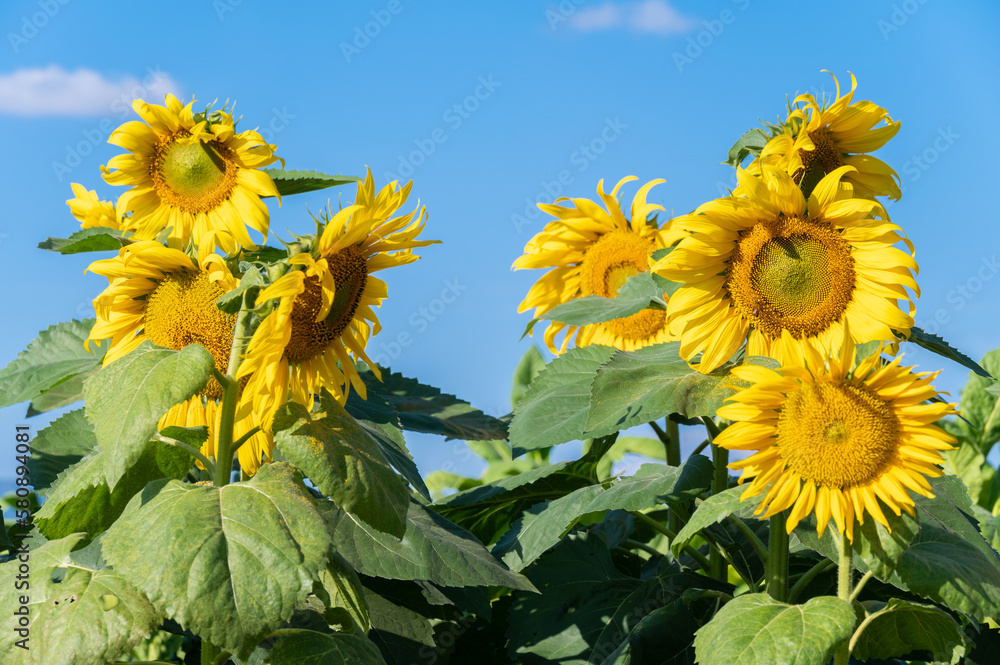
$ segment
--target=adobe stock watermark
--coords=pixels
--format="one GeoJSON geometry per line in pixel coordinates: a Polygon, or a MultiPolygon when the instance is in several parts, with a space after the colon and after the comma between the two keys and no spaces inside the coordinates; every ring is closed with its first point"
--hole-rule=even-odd
{"type": "MultiPolygon", "coordinates": [[[[727,8],[720,11],[716,18],[702,21],[703,29],[694,34],[687,37],[687,44],[683,51],[674,51],[672,58],[679,73],[683,73],[687,67],[703,55],[704,51],[712,46],[725,31],[727,27],[736,21],[738,14],[733,9],[727,8]]],[[[740,12],[744,11],[751,5],[751,0],[730,0],[740,12]]]]}
{"type": "Polygon", "coordinates": [[[225,20],[227,14],[233,12],[236,8],[242,4],[244,0],[213,0],[213,7],[220,22],[225,20]]]}
{"type": "Polygon", "coordinates": [[[368,353],[374,362],[383,367],[388,367],[395,360],[401,356],[404,350],[413,344],[416,337],[423,333],[467,290],[468,286],[460,282],[459,278],[452,278],[443,280],[440,295],[411,313],[407,320],[409,328],[398,333],[387,342],[376,337],[369,346],[368,353]]]}
{"type": "Polygon", "coordinates": [[[93,153],[97,146],[105,142],[118,124],[128,116],[132,109],[132,102],[147,95],[150,91],[161,88],[161,83],[170,78],[168,74],[162,72],[157,64],[155,68],[151,66],[146,66],[146,76],[128,92],[113,100],[109,108],[112,114],[100,120],[96,126],[81,131],[82,139],[76,143],[65,145],[65,157],[60,161],[53,161],[51,165],[54,174],[59,182],[63,182],[64,178],[83,163],[84,159],[93,153]]]}
{"type": "Polygon", "coordinates": [[[884,41],[888,41],[891,35],[901,29],[909,20],[928,0],[904,0],[903,2],[891,5],[892,10],[887,19],[879,19],[876,24],[884,41]]]}
{"type": "Polygon", "coordinates": [[[585,0],[561,0],[555,9],[551,8],[546,9],[545,16],[551,30],[555,30],[559,24],[568,21],[571,16],[587,1],[585,0]]]}
{"type": "Polygon", "coordinates": [[[17,32],[9,31],[7,35],[10,46],[15,54],[32,39],[38,35],[40,30],[47,26],[51,20],[59,13],[62,7],[68,4],[72,0],[39,0],[36,4],[39,10],[31,14],[22,16],[20,28],[17,32]]]}
{"type": "Polygon", "coordinates": [[[346,61],[349,65],[353,58],[370,46],[373,41],[381,35],[383,30],[389,26],[395,16],[399,15],[405,8],[402,0],[389,0],[384,8],[370,11],[371,20],[366,22],[362,25],[355,26],[351,42],[341,41],[339,47],[346,61]]]}
{"type": "Polygon", "coordinates": [[[421,165],[436,151],[437,147],[447,141],[449,137],[448,131],[456,131],[480,108],[481,104],[490,98],[497,88],[501,87],[502,83],[494,80],[492,74],[485,76],[480,76],[472,93],[445,109],[441,117],[448,127],[437,127],[425,137],[414,140],[415,149],[405,154],[398,154],[397,172],[386,171],[384,175],[387,181],[397,180],[410,178],[421,165]]]}
{"type": "MultiPolygon", "coordinates": [[[[902,164],[901,173],[908,176],[908,181],[915,184],[939,159],[941,155],[949,150],[961,136],[953,131],[952,126],[945,128],[939,127],[933,140],[930,145],[919,153],[913,155],[902,164]]],[[[906,184],[901,182],[900,187],[901,192],[906,192],[906,184]]]]}
{"type": "MultiPolygon", "coordinates": [[[[511,214],[511,221],[516,233],[520,233],[541,216],[542,212],[538,209],[537,204],[551,204],[574,182],[576,177],[571,169],[565,168],[559,171],[552,180],[541,180],[540,189],[535,196],[526,196],[524,200],[525,206],[522,211],[511,214]]],[[[584,172],[606,151],[609,145],[615,142],[629,125],[620,120],[620,115],[613,119],[606,117],[602,128],[594,138],[582,144],[569,155],[569,165],[575,168],[577,174],[584,172]]]]}

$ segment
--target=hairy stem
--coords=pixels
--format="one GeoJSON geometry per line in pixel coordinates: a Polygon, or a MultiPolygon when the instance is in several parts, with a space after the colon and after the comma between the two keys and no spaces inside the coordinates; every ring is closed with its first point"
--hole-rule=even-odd
{"type": "Polygon", "coordinates": [[[786,529],[786,516],[783,511],[769,518],[769,546],[766,564],[767,568],[767,575],[766,590],[771,597],[780,602],[785,602],[788,594],[788,546],[789,538],[786,529]]]}

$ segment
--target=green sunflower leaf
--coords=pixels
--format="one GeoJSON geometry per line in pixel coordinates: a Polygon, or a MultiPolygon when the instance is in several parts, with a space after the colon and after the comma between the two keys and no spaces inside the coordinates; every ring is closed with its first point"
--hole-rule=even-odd
{"type": "Polygon", "coordinates": [[[966,636],[953,617],[934,606],[914,603],[891,598],[887,603],[872,601],[863,604],[868,614],[852,638],[851,651],[853,657],[861,661],[902,657],[917,651],[930,651],[933,661],[956,665],[971,647],[966,636]]]}
{"type": "Polygon", "coordinates": [[[411,501],[406,520],[406,532],[401,540],[390,535],[372,530],[348,511],[330,502],[320,504],[328,523],[331,535],[339,553],[361,574],[380,578],[403,580],[427,580],[443,586],[501,586],[519,589],[532,589],[531,584],[523,577],[510,571],[490,554],[472,534],[418,503],[411,501]]]}
{"type": "Polygon", "coordinates": [[[33,488],[43,495],[62,472],[78,462],[97,447],[97,440],[93,433],[93,426],[85,419],[83,408],[66,413],[50,423],[48,427],[39,431],[31,442],[32,454],[27,464],[33,488]]]}
{"type": "Polygon", "coordinates": [[[679,355],[680,342],[671,342],[647,347],[632,352],[618,351],[598,369],[590,391],[590,407],[584,428],[587,436],[601,436],[654,420],[675,413],[685,417],[714,416],[715,412],[732,393],[727,369],[721,368],[709,374],[703,374],[693,369],[679,355]]]}
{"type": "Polygon", "coordinates": [[[973,371],[976,375],[988,379],[994,378],[989,372],[970,358],[953,347],[937,335],[929,333],[918,327],[913,327],[910,331],[910,335],[907,341],[911,342],[940,356],[951,360],[973,371]]]}
{"type": "Polygon", "coordinates": [[[228,314],[237,314],[243,306],[245,294],[249,295],[249,303],[253,304],[256,300],[258,293],[264,285],[264,281],[259,271],[250,265],[243,275],[237,287],[219,297],[216,302],[218,309],[228,314]]]}
{"type": "Polygon", "coordinates": [[[744,133],[734,144],[730,149],[728,153],[728,158],[724,163],[731,166],[736,167],[742,164],[746,157],[752,155],[756,158],[760,153],[771,137],[771,133],[762,128],[753,128],[744,133]]]}
{"type": "Polygon", "coordinates": [[[7,665],[51,665],[55,663],[103,663],[116,661],[159,625],[163,617],[144,595],[118,571],[89,565],[81,561],[72,551],[84,538],[83,534],[76,534],[32,547],[30,563],[31,569],[30,590],[15,590],[14,581],[20,564],[16,559],[0,566],[0,577],[9,582],[0,589],[0,609],[5,617],[11,617],[20,605],[21,595],[29,597],[30,634],[24,650],[14,644],[22,638],[14,630],[14,621],[7,620],[5,630],[0,633],[0,660],[7,665]]]}
{"type": "Polygon", "coordinates": [[[664,502],[693,498],[712,484],[713,465],[707,457],[698,455],[690,458],[680,467],[667,467],[660,464],[645,464],[632,476],[620,478],[606,489],[599,485],[580,488],[565,496],[534,505],[520,517],[498,542],[493,551],[494,555],[500,557],[513,571],[521,571],[551,547],[557,544],[579,519],[587,514],[612,510],[642,510],[657,506],[664,502]]]}
{"type": "Polygon", "coordinates": [[[710,622],[697,632],[694,642],[698,662],[722,665],[773,665],[777,663],[793,663],[797,665],[828,665],[835,649],[851,637],[856,621],[854,609],[849,602],[833,597],[819,597],[811,599],[803,605],[790,605],[776,601],[767,594],[744,594],[725,604],[710,622]]]}
{"type": "Polygon", "coordinates": [[[94,323],[94,318],[81,321],[75,320],[54,325],[40,333],[17,358],[0,371],[0,408],[36,398],[73,377],[99,367],[110,344],[108,340],[92,346],[93,352],[86,351],[84,344],[94,323]]]}
{"type": "Polygon", "coordinates": [[[135,464],[126,470],[112,491],[105,482],[106,452],[95,451],[59,475],[34,519],[39,531],[52,541],[73,533],[84,532],[90,540],[110,527],[122,513],[130,499],[150,482],[163,478],[184,478],[191,467],[193,456],[182,450],[164,443],[149,442],[135,464]]]}
{"type": "Polygon", "coordinates": [[[510,429],[510,438],[515,458],[527,452],[578,439],[585,439],[587,415],[591,400],[591,390],[598,368],[615,354],[615,348],[594,345],[572,349],[553,360],[535,377],[524,396],[515,409],[510,429]]]}
{"type": "Polygon", "coordinates": [[[360,375],[368,391],[392,406],[398,415],[400,425],[405,430],[441,435],[449,439],[480,440],[507,439],[507,426],[504,421],[490,416],[471,406],[468,402],[390,370],[383,367],[381,382],[368,370],[361,371],[360,375]]]}
{"type": "Polygon", "coordinates": [[[107,456],[104,462],[105,479],[112,490],[125,471],[137,461],[156,430],[159,419],[169,408],[193,396],[206,385],[214,366],[212,355],[203,346],[192,344],[179,351],[161,348],[146,341],[130,353],[101,370],[85,383],[86,415],[93,424],[97,442],[107,456]]]}
{"type": "Polygon", "coordinates": [[[325,633],[307,630],[302,630],[281,638],[271,650],[267,661],[268,665],[320,665],[326,663],[350,663],[360,665],[386,665],[377,647],[365,635],[344,633],[325,633]]]}
{"type": "MultiPolygon", "coordinates": [[[[512,661],[528,663],[544,662],[565,665],[588,665],[601,662],[616,650],[638,621],[651,612],[677,599],[689,589],[706,589],[731,592],[732,586],[681,569],[675,564],[662,564],[641,579],[625,574],[616,567],[604,542],[596,537],[574,535],[543,556],[526,574],[542,593],[515,593],[508,620],[508,654],[512,661]]],[[[659,654],[649,662],[660,662],[663,654],[659,654]]]]}
{"type": "Polygon", "coordinates": [[[189,630],[245,659],[263,637],[286,621],[310,592],[326,565],[331,543],[326,524],[288,464],[264,464],[251,480],[219,487],[186,484],[172,479],[153,482],[131,500],[125,511],[103,538],[104,556],[116,571],[140,588],[158,608],[189,630]]]}
{"type": "Polygon", "coordinates": [[[434,627],[428,617],[412,608],[400,605],[366,587],[365,592],[372,609],[372,628],[368,636],[378,647],[383,656],[390,665],[409,665],[424,662],[434,663],[434,627]]]}
{"type": "MultiPolygon", "coordinates": [[[[990,390],[1000,384],[974,371],[970,373],[961,395],[961,411],[966,420],[974,429],[974,443],[981,453],[987,454],[996,442],[1000,441],[1000,396],[990,390]]],[[[1000,348],[986,353],[982,360],[982,368],[994,375],[1000,375],[1000,348]]]]}
{"type": "Polygon", "coordinates": [[[749,519],[753,517],[753,512],[759,504],[762,497],[759,495],[745,501],[740,500],[747,487],[733,487],[716,494],[701,502],[692,514],[690,518],[671,543],[671,548],[675,555],[679,555],[682,548],[687,543],[701,530],[713,524],[721,522],[731,515],[741,519],[749,519]]]}
{"type": "Polygon", "coordinates": [[[116,251],[133,242],[123,237],[123,231],[102,227],[93,227],[79,230],[66,239],[50,237],[38,244],[39,249],[58,252],[63,255],[98,251],[116,251]]]}
{"type": "Polygon", "coordinates": [[[579,460],[572,462],[561,462],[547,465],[488,483],[445,497],[434,504],[433,508],[448,519],[466,528],[484,543],[492,543],[508,530],[510,524],[530,507],[543,501],[559,498],[582,487],[589,486],[596,482],[595,463],[589,460],[579,460]]]}
{"type": "Polygon", "coordinates": [[[388,463],[374,439],[327,393],[322,394],[318,410],[311,413],[302,405],[292,401],[280,408],[274,419],[274,431],[276,444],[286,459],[313,481],[317,488],[343,508],[378,530],[402,537],[405,531],[409,492],[405,482],[388,463]]]}
{"type": "Polygon", "coordinates": [[[532,345],[520,360],[515,370],[511,395],[512,408],[515,408],[527,392],[533,380],[545,367],[546,363],[537,346],[532,345]]]}
{"type": "Polygon", "coordinates": [[[359,182],[359,178],[351,176],[335,175],[330,175],[316,171],[294,170],[286,170],[277,168],[261,169],[273,179],[280,195],[285,196],[316,191],[332,187],[350,184],[359,182]]]}
{"type": "Polygon", "coordinates": [[[348,612],[357,625],[366,633],[371,629],[371,615],[364,590],[358,574],[340,554],[333,552],[331,556],[326,570],[321,573],[319,580],[329,597],[329,602],[325,603],[328,608],[341,608],[348,612]]]}
{"type": "Polygon", "coordinates": [[[543,314],[538,318],[579,326],[609,321],[630,316],[648,308],[663,310],[666,306],[663,290],[648,270],[628,278],[615,297],[609,298],[594,295],[573,299],[554,308],[543,314]]]}
{"type": "Polygon", "coordinates": [[[97,365],[88,370],[72,376],[50,388],[31,400],[27,410],[26,417],[30,417],[70,405],[83,400],[83,384],[89,378],[99,370],[101,366],[97,365]]]}

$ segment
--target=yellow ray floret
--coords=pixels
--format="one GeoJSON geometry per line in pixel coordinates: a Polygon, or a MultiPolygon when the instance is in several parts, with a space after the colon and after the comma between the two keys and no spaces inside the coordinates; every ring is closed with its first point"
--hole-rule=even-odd
{"type": "MultiPolygon", "coordinates": [[[[602,180],[598,185],[598,194],[605,208],[588,199],[558,199],[555,205],[539,204],[540,209],[556,218],[527,243],[524,255],[513,263],[515,269],[549,269],[531,288],[519,307],[519,313],[534,308],[536,318],[559,305],[586,296],[614,297],[628,278],[648,270],[651,255],[656,251],[670,246],[679,236],[671,232],[669,224],[660,229],[647,218],[656,210],[663,210],[662,206],[647,203],[646,198],[651,188],[664,181],[656,179],[644,185],[633,199],[630,218],[626,219],[617,199],[621,186],[637,178],[627,177],[618,182],[609,194],[604,192],[602,180]]],[[[548,324],[543,338],[549,349],[557,353],[564,352],[574,337],[576,346],[596,344],[631,350],[674,339],[669,332],[664,311],[647,309],[630,316],[601,323],[575,326],[553,321],[548,324]],[[566,333],[558,346],[556,338],[562,332],[566,333]]]]}
{"type": "Polygon", "coordinates": [[[954,404],[927,401],[939,396],[930,383],[937,373],[911,373],[912,367],[900,367],[900,356],[883,365],[880,348],[855,366],[855,346],[850,333],[841,334],[839,354],[826,355],[809,346],[800,346],[801,353],[776,370],[741,366],[732,370],[737,377],[750,382],[750,386],[738,392],[716,413],[734,422],[715,439],[717,444],[728,449],[754,451],[751,456],[728,467],[742,471],[739,483],[750,482],[741,499],[764,495],[757,512],[766,518],[789,509],[786,527],[789,532],[810,513],[815,513],[820,536],[833,517],[837,530],[853,540],[854,521],[863,524],[866,513],[878,522],[889,527],[883,506],[897,515],[914,512],[910,491],[933,497],[927,478],[941,476],[942,450],[950,450],[955,439],[932,423],[956,412],[954,404]]]}
{"type": "Polygon", "coordinates": [[[855,341],[888,340],[907,334],[913,325],[914,299],[920,295],[914,276],[918,269],[910,242],[900,235],[901,229],[887,220],[881,205],[872,200],[851,198],[839,182],[855,167],[843,166],[821,179],[807,200],[791,176],[777,168],[764,165],[759,178],[737,168],[738,183],[746,195],[726,197],[702,205],[692,214],[676,218],[673,223],[685,236],[674,250],[651,268],[663,277],[682,284],[668,302],[667,313],[671,331],[681,337],[680,355],[690,362],[703,353],[697,369],[708,373],[727,361],[746,343],[748,355],[768,356],[783,362],[795,352],[793,347],[804,343],[822,351],[840,336],[848,323],[855,341]],[[907,302],[907,312],[900,309],[897,301],[907,302]],[[893,246],[902,242],[907,250],[893,246]]]}

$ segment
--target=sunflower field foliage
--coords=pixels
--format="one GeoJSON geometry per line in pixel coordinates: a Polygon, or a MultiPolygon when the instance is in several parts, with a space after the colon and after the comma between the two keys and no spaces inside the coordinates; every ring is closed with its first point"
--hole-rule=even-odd
{"type": "Polygon", "coordinates": [[[904,220],[891,221],[885,203],[901,197],[893,167],[873,156],[900,128],[884,107],[856,99],[853,74],[850,91],[820,101],[806,93],[789,102],[787,115],[742,135],[727,155],[738,185],[729,194],[672,219],[648,199],[657,179],[626,195],[633,177],[540,208],[550,219],[512,266],[541,272],[519,308],[533,313],[525,335],[545,329],[514,371],[510,415],[493,418],[466,401],[371,361],[365,347],[380,330],[377,308],[393,307],[391,283],[436,242],[427,209],[410,199],[418,185],[286,168],[277,148],[221,110],[167,97],[163,106],[136,100],[137,119],[121,125],[108,141],[124,150],[101,169],[105,183],[124,188],[114,202],[77,183],[67,204],[80,229],[38,245],[59,254],[93,253],[94,319],[53,324],[1,371],[0,406],[28,403],[28,416],[62,409],[20,458],[31,484],[2,500],[9,518],[1,532],[0,661],[7,665],[138,663],[262,664],[789,665],[938,663],[984,665],[1000,663],[1000,475],[988,460],[1000,441],[1000,350],[977,363],[915,324],[919,269],[904,220]],[[428,433],[465,441],[486,465],[481,477],[417,470],[403,433],[428,433]],[[294,205],[294,195],[335,187],[351,202],[313,214],[291,238],[268,244],[271,205],[294,205]],[[971,370],[959,402],[933,388],[937,372],[916,371],[904,354],[915,345],[971,370]],[[582,441],[580,459],[553,462],[552,447],[582,441]],[[690,428],[705,440],[683,459],[680,432],[690,428]]]}

